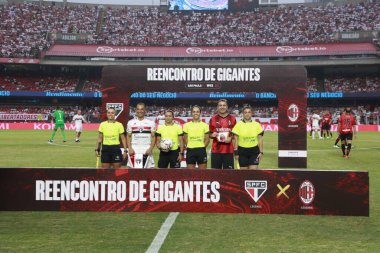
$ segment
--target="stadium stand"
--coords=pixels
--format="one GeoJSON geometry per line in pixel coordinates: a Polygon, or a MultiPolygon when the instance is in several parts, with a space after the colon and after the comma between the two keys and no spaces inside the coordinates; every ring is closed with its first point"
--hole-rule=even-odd
{"type": "Polygon", "coordinates": [[[17,91],[55,91],[74,92],[76,88],[78,82],[78,78],[58,77],[59,76],[53,77],[40,77],[8,76],[4,76],[0,75],[0,87],[2,90],[17,91]]]}
{"type": "Polygon", "coordinates": [[[64,8],[57,6],[52,6],[51,4],[41,5],[37,3],[26,2],[22,4],[14,4],[0,5],[0,42],[1,48],[0,53],[0,57],[17,57],[36,58],[42,50],[49,48],[51,42],[47,40],[47,33],[51,32],[74,33],[89,33],[95,35],[96,29],[96,20],[98,12],[97,7],[90,7],[83,5],[68,6],[64,8]]]}
{"type": "Polygon", "coordinates": [[[324,83],[326,92],[335,92],[339,91],[344,92],[351,92],[349,93],[358,92],[375,92],[380,91],[380,77],[373,77],[367,76],[369,77],[342,78],[344,77],[340,78],[335,77],[325,78],[324,83]]]}
{"type": "Polygon", "coordinates": [[[356,5],[348,4],[341,6],[309,7],[301,5],[297,7],[280,7],[268,10],[261,10],[257,12],[246,12],[230,13],[226,12],[208,13],[193,12],[189,13],[162,12],[155,8],[134,9],[126,7],[122,9],[108,9],[105,21],[105,28],[99,38],[100,43],[116,45],[157,46],[216,46],[220,45],[231,46],[241,46],[287,44],[304,44],[336,41],[334,33],[343,31],[374,30],[380,22],[379,12],[380,8],[378,1],[361,3],[356,5]]]}
{"type": "Polygon", "coordinates": [[[322,43],[336,42],[335,32],[352,31],[365,31],[380,30],[380,6],[379,1],[368,1],[357,4],[334,5],[313,7],[300,5],[296,7],[289,6],[270,9],[262,9],[258,12],[214,12],[210,13],[200,12],[181,13],[161,11],[157,7],[133,8],[129,7],[105,9],[83,5],[76,5],[63,7],[46,4],[41,6],[37,3],[29,3],[0,5],[0,57],[38,57],[40,52],[50,47],[54,39],[48,39],[48,33],[59,33],[90,34],[83,43],[94,44],[127,45],[134,46],[216,46],[220,45],[234,46],[271,45],[322,43]]]}

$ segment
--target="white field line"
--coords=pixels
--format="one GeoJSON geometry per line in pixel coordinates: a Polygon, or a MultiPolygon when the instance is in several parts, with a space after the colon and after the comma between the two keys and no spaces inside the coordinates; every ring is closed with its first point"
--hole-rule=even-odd
{"type": "Polygon", "coordinates": [[[173,212],[168,215],[168,216],[153,240],[150,245],[146,252],[147,253],[158,253],[165,240],[167,235],[169,232],[177,217],[179,213],[177,212],[173,212]]]}

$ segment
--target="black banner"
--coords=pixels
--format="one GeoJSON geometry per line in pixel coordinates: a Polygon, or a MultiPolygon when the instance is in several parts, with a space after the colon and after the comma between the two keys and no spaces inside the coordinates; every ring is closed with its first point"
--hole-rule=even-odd
{"type": "Polygon", "coordinates": [[[95,211],[102,212],[106,211],[123,212],[189,212],[234,213],[288,214],[311,215],[336,215],[369,216],[369,184],[368,172],[348,171],[269,170],[216,170],[212,169],[202,170],[178,169],[126,169],[112,170],[90,169],[18,169],[2,168],[0,172],[0,211],[95,211]]]}

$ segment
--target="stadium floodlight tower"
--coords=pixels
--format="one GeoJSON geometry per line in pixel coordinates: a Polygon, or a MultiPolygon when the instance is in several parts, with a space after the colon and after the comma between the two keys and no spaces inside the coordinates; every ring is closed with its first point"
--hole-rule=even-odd
{"type": "Polygon", "coordinates": [[[253,92],[272,92],[277,94],[279,111],[278,128],[278,167],[283,168],[307,168],[307,143],[306,136],[307,113],[306,70],[303,66],[257,65],[251,64],[225,63],[221,62],[217,63],[212,62],[199,65],[181,63],[175,64],[166,63],[154,65],[133,64],[120,66],[107,66],[103,68],[102,78],[103,88],[103,110],[108,106],[115,106],[122,110],[117,120],[126,124],[129,115],[129,100],[132,93],[139,92],[253,92]]]}

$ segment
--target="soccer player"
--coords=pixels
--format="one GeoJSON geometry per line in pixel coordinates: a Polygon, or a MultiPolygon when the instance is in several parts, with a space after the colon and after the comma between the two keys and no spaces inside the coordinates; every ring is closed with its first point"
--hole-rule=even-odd
{"type": "Polygon", "coordinates": [[[156,143],[157,147],[160,151],[158,163],[158,168],[167,168],[170,164],[170,168],[180,168],[180,163],[183,158],[183,131],[180,125],[173,122],[174,116],[174,112],[169,110],[165,112],[165,123],[159,126],[155,134],[156,136],[156,143]],[[171,140],[173,145],[169,151],[161,150],[160,145],[161,140],[165,140],[163,139],[167,139],[171,140]]]}
{"type": "Polygon", "coordinates": [[[211,168],[222,169],[234,169],[234,158],[233,154],[234,150],[232,142],[232,136],[231,132],[236,123],[236,118],[228,113],[228,103],[226,99],[220,99],[217,104],[217,113],[211,118],[209,123],[210,131],[210,135],[213,140],[211,152],[211,168]]]}
{"type": "Polygon", "coordinates": [[[154,167],[154,162],[153,158],[152,153],[155,143],[155,123],[150,120],[145,118],[146,111],[146,107],[144,103],[138,103],[136,107],[136,117],[127,123],[127,142],[129,153],[130,158],[129,167],[138,168],[150,168],[154,167]],[[141,159],[141,163],[139,162],[141,159]]]}
{"type": "Polygon", "coordinates": [[[329,111],[326,111],[322,118],[322,126],[323,138],[332,138],[331,127],[332,120],[332,116],[329,111]]]}
{"type": "Polygon", "coordinates": [[[352,146],[352,140],[353,134],[356,138],[356,135],[355,130],[353,126],[356,125],[355,117],[351,114],[351,108],[347,107],[345,110],[345,114],[341,115],[338,121],[338,129],[340,129],[341,148],[343,154],[343,158],[348,159],[349,157],[352,146]],[[347,143],[347,147],[346,149],[346,145],[347,143]]]}
{"type": "Polygon", "coordinates": [[[183,130],[184,134],[184,143],[187,147],[186,160],[187,165],[189,169],[195,169],[197,164],[199,169],[206,169],[207,163],[207,154],[206,149],[210,141],[209,134],[209,125],[201,121],[201,108],[198,106],[193,106],[191,111],[193,120],[184,124],[183,130]]]}
{"type": "Polygon", "coordinates": [[[75,122],[75,126],[76,136],[75,142],[80,142],[80,136],[83,130],[83,122],[87,122],[84,117],[81,113],[81,110],[78,110],[76,115],[73,116],[72,123],[75,122]]]}
{"type": "Polygon", "coordinates": [[[257,169],[260,162],[263,156],[263,139],[264,131],[261,125],[257,122],[252,120],[252,108],[249,106],[245,106],[243,109],[243,119],[236,124],[232,130],[235,140],[233,143],[234,147],[235,159],[238,160],[241,169],[257,169]]]}
{"type": "Polygon", "coordinates": [[[313,130],[312,123],[312,119],[311,115],[310,118],[308,114],[307,116],[308,120],[308,124],[310,125],[310,137],[312,137],[313,130]]]}
{"type": "Polygon", "coordinates": [[[312,116],[311,115],[312,125],[312,139],[315,139],[315,132],[319,133],[318,134],[319,139],[323,139],[321,135],[320,128],[320,123],[321,117],[317,113],[315,110],[312,116]]]}
{"type": "Polygon", "coordinates": [[[55,134],[59,127],[61,130],[61,131],[63,138],[63,142],[66,142],[65,125],[65,118],[64,120],[65,114],[62,107],[58,107],[57,108],[52,115],[53,119],[51,123],[56,123],[55,124],[54,129],[51,137],[48,141],[48,143],[53,143],[55,134]],[[53,121],[54,119],[54,122],[53,121]]]}
{"type": "MultiPolygon", "coordinates": [[[[338,135],[336,139],[333,147],[335,148],[339,148],[338,143],[341,139],[340,138],[340,130],[339,121],[339,117],[338,119],[338,124],[337,131],[338,135]]],[[[345,111],[342,111],[340,114],[340,116],[345,114],[345,111]]]]}
{"type": "Polygon", "coordinates": [[[107,111],[107,121],[102,122],[99,127],[99,132],[96,146],[95,151],[97,157],[101,156],[102,168],[107,169],[112,167],[115,169],[121,168],[121,161],[127,157],[126,140],[124,133],[124,129],[123,125],[115,120],[116,112],[114,108],[109,108],[107,111]],[[120,139],[123,147],[123,152],[120,148],[120,139]]]}

